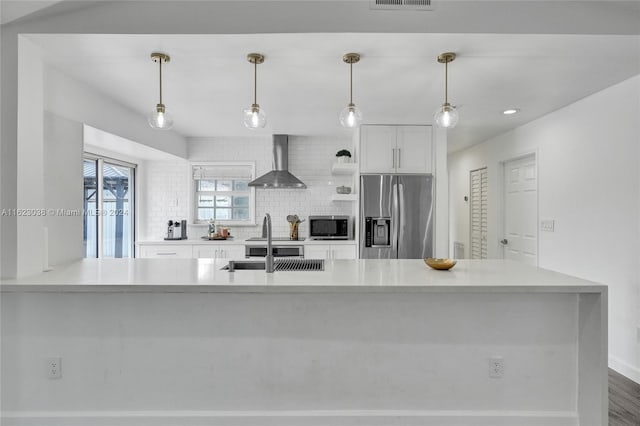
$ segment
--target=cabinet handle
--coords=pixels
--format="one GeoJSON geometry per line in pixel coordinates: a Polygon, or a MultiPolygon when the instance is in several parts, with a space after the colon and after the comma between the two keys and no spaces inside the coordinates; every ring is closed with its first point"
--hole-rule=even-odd
{"type": "Polygon", "coordinates": [[[402,168],[401,167],[401,149],[399,148],[397,149],[398,153],[398,169],[402,168]]]}
{"type": "Polygon", "coordinates": [[[159,252],[157,253],[155,254],[157,255],[161,255],[159,256],[166,255],[177,255],[177,253],[175,252],[159,252]]]}
{"type": "Polygon", "coordinates": [[[395,151],[396,151],[394,147],[392,150],[392,168],[395,168],[396,166],[395,151]]]}

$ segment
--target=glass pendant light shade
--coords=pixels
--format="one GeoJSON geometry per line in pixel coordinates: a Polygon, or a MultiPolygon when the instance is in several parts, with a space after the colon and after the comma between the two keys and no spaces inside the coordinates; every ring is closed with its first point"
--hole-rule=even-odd
{"type": "Polygon", "coordinates": [[[252,129],[264,128],[266,124],[266,115],[264,111],[260,108],[258,104],[252,104],[251,108],[244,109],[244,124],[247,128],[252,129]]]}
{"type": "Polygon", "coordinates": [[[445,103],[435,111],[434,117],[434,121],[438,127],[445,128],[454,128],[458,122],[459,116],[457,109],[453,106],[448,103],[445,103]]]}
{"type": "Polygon", "coordinates": [[[355,104],[351,103],[340,112],[339,118],[341,125],[346,128],[352,128],[357,127],[361,124],[362,120],[362,112],[355,104]]]}
{"type": "Polygon", "coordinates": [[[173,128],[173,118],[171,114],[166,110],[164,104],[158,104],[154,110],[148,115],[148,122],[151,127],[155,129],[167,130],[173,128]]]}

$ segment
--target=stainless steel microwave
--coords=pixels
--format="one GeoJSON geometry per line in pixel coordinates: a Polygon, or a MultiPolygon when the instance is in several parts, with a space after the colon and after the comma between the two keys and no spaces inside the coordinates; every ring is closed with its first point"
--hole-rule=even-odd
{"type": "Polygon", "coordinates": [[[353,239],[353,219],[349,216],[309,216],[309,238],[312,240],[349,240],[353,239]]]}

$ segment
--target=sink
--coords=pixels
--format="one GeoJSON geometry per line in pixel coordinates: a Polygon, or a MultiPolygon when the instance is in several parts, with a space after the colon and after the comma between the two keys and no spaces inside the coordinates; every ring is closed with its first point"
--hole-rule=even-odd
{"type": "MultiPolygon", "coordinates": [[[[275,259],[274,266],[275,271],[324,271],[324,260],[316,259],[280,258],[282,259],[275,259]]],[[[239,270],[265,270],[265,261],[231,261],[221,269],[231,272],[239,270]]]]}
{"type": "Polygon", "coordinates": [[[232,261],[223,267],[222,270],[229,270],[231,273],[235,270],[265,270],[265,261],[232,261]]]}

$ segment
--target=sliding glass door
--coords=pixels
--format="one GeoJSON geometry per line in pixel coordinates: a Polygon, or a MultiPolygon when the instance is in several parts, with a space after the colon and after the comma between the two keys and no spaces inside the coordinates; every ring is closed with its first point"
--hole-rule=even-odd
{"type": "Polygon", "coordinates": [[[97,156],[86,155],[84,162],[84,194],[85,210],[84,235],[85,257],[115,258],[134,257],[135,177],[135,165],[97,156]]]}

